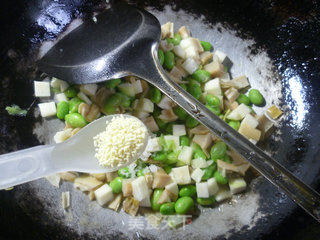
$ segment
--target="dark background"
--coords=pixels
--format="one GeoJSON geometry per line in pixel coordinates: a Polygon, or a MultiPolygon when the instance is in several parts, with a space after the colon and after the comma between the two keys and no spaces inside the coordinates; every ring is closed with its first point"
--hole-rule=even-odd
{"type": "MultiPolygon", "coordinates": [[[[204,14],[210,23],[222,22],[234,29],[238,29],[238,34],[243,38],[253,38],[257,44],[251,48],[253,54],[262,49],[266,50],[273,61],[283,79],[284,87],[286,83],[285,69],[292,68],[302,80],[308,89],[307,101],[311,106],[309,110],[310,121],[318,123],[305,127],[312,136],[307,141],[305,137],[298,138],[292,146],[303,150],[295,151],[287,156],[290,164],[291,159],[302,158],[308,145],[313,144],[316,149],[314,153],[319,153],[319,139],[312,139],[317,136],[319,131],[320,75],[320,1],[283,1],[252,1],[248,0],[194,1],[187,0],[169,1],[149,1],[128,1],[141,7],[152,6],[161,10],[165,4],[171,3],[176,10],[181,8],[195,14],[204,14]]],[[[67,19],[73,19],[80,16],[89,18],[94,9],[102,9],[105,5],[104,1],[62,0],[51,1],[39,0],[24,1],[20,0],[2,1],[0,12],[1,23],[0,34],[0,154],[18,149],[30,147],[40,143],[31,132],[34,121],[42,121],[33,117],[32,111],[35,103],[32,94],[32,79],[36,74],[36,67],[33,61],[36,47],[45,39],[53,39],[65,28],[68,22],[52,16],[52,12],[47,12],[46,5],[53,2],[67,12],[67,19]],[[24,108],[32,107],[27,118],[10,117],[4,110],[5,106],[15,103],[24,108]],[[34,22],[34,16],[40,13],[44,15],[43,21],[50,21],[55,23],[55,27],[48,29],[43,28],[34,22]]],[[[19,191],[18,187],[11,191],[0,191],[0,239],[90,239],[87,235],[77,236],[72,230],[62,226],[40,222],[38,215],[48,215],[41,206],[41,202],[35,202],[35,207],[26,212],[22,210],[20,206],[12,200],[15,191],[19,191]]],[[[289,213],[275,225],[260,235],[258,239],[320,239],[320,225],[300,209],[296,208],[293,213],[289,213]]],[[[320,171],[317,178],[312,181],[313,186],[320,190],[320,171]]],[[[232,239],[243,239],[235,233],[232,239]]],[[[105,236],[105,238],[122,238],[114,236],[105,236]]]]}

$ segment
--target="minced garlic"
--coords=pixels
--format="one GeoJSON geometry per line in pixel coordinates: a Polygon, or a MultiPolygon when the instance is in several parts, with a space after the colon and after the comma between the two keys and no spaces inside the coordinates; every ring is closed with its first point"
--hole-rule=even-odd
{"type": "Polygon", "coordinates": [[[137,154],[139,154],[142,148],[145,144],[144,143],[147,136],[147,130],[143,123],[137,119],[132,117],[126,118],[122,115],[114,117],[108,124],[105,131],[101,133],[94,137],[94,145],[96,149],[96,153],[95,156],[98,160],[100,165],[106,167],[114,167],[125,164],[132,160],[137,158],[137,154]]]}

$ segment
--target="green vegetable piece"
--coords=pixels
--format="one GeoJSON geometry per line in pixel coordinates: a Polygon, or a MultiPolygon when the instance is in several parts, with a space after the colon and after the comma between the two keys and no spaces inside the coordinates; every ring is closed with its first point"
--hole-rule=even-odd
{"type": "Polygon", "coordinates": [[[157,104],[161,101],[162,97],[162,95],[159,89],[158,89],[154,87],[152,88],[151,88],[149,92],[150,96],[150,100],[154,103],[157,104]]]}
{"type": "Polygon", "coordinates": [[[240,105],[242,103],[248,106],[252,105],[251,104],[249,97],[248,97],[244,94],[241,93],[236,100],[240,105]]]}
{"type": "Polygon", "coordinates": [[[194,197],[196,194],[196,186],[192,185],[186,185],[188,186],[183,186],[179,191],[179,197],[183,197],[187,196],[190,197],[194,197]]]}
{"type": "Polygon", "coordinates": [[[213,164],[209,166],[208,167],[203,169],[204,175],[203,173],[202,180],[204,181],[209,179],[213,177],[214,173],[216,170],[216,166],[217,165],[213,164]]]}
{"type": "Polygon", "coordinates": [[[173,124],[175,123],[171,122],[169,123],[167,123],[165,128],[164,129],[165,134],[170,135],[174,134],[173,133],[173,124]]]}
{"type": "Polygon", "coordinates": [[[230,120],[228,124],[237,131],[238,131],[238,130],[240,126],[240,121],[234,120],[231,121],[230,120]]]}
{"type": "Polygon", "coordinates": [[[66,101],[62,101],[58,103],[57,106],[57,116],[59,119],[64,120],[66,115],[69,113],[69,105],[66,101]]]}
{"type": "Polygon", "coordinates": [[[124,107],[125,108],[129,108],[131,104],[131,98],[128,96],[122,93],[117,93],[121,98],[120,106],[124,107]]]}
{"type": "Polygon", "coordinates": [[[131,178],[131,173],[129,171],[128,167],[123,168],[118,170],[118,175],[123,178],[127,178],[125,179],[130,178],[131,178]]]}
{"type": "Polygon", "coordinates": [[[205,153],[204,153],[202,149],[198,144],[194,143],[193,144],[193,159],[199,159],[197,158],[207,159],[207,157],[205,153]]]}
{"type": "Polygon", "coordinates": [[[175,63],[175,59],[174,54],[170,51],[166,51],[164,54],[164,68],[165,68],[170,71],[174,67],[175,63]]]}
{"type": "Polygon", "coordinates": [[[69,113],[77,113],[78,111],[78,107],[80,104],[81,103],[84,101],[80,99],[81,98],[75,97],[73,98],[69,101],[69,113]]]}
{"type": "Polygon", "coordinates": [[[166,128],[167,124],[167,123],[164,122],[164,121],[157,117],[155,117],[155,120],[160,130],[164,130],[166,128]]]}
{"type": "Polygon", "coordinates": [[[70,86],[67,90],[65,90],[64,94],[67,96],[65,97],[72,98],[77,96],[77,91],[74,87],[70,86]]]}
{"type": "Polygon", "coordinates": [[[187,85],[186,84],[182,84],[180,85],[182,89],[183,88],[186,92],[187,90],[187,85]]]}
{"type": "Polygon", "coordinates": [[[123,178],[121,177],[117,177],[111,181],[109,185],[111,187],[112,191],[112,192],[116,194],[121,192],[122,190],[122,184],[123,178]]]}
{"type": "Polygon", "coordinates": [[[216,115],[219,116],[221,113],[220,107],[213,107],[209,105],[206,105],[206,107],[216,115]]]}
{"type": "Polygon", "coordinates": [[[66,115],[65,116],[65,121],[71,126],[75,128],[81,128],[85,126],[86,124],[87,126],[87,122],[81,114],[77,113],[70,113],[66,115]]]}
{"type": "Polygon", "coordinates": [[[180,142],[180,146],[190,146],[190,139],[186,136],[180,136],[179,138],[180,142]]]}
{"type": "Polygon", "coordinates": [[[13,104],[12,106],[8,106],[5,108],[9,115],[16,116],[26,116],[27,112],[27,110],[22,109],[17,105],[13,104]]]}
{"type": "Polygon", "coordinates": [[[217,171],[214,172],[214,177],[219,184],[226,184],[228,183],[228,179],[227,178],[222,176],[221,172],[217,171]]]}
{"type": "Polygon", "coordinates": [[[199,123],[197,120],[192,117],[193,116],[188,115],[186,118],[186,125],[188,128],[192,128],[196,127],[199,123]]]}
{"type": "Polygon", "coordinates": [[[137,177],[144,176],[144,169],[141,169],[137,171],[136,174],[137,177]]]}
{"type": "Polygon", "coordinates": [[[214,196],[212,196],[208,198],[197,198],[197,203],[203,206],[208,206],[213,204],[214,202],[215,204],[215,200],[214,196]]]}
{"type": "Polygon", "coordinates": [[[212,44],[208,42],[202,41],[200,41],[201,44],[205,52],[206,51],[210,51],[212,48],[212,44]]]}
{"type": "Polygon", "coordinates": [[[105,87],[111,89],[115,88],[116,87],[121,83],[121,79],[117,78],[118,79],[112,79],[105,82],[105,87]]]}
{"type": "Polygon", "coordinates": [[[230,159],[229,155],[225,154],[225,155],[222,160],[228,163],[231,163],[231,159],[230,159]]]}
{"type": "Polygon", "coordinates": [[[264,98],[260,92],[259,90],[255,89],[251,89],[249,92],[249,98],[252,103],[257,106],[261,106],[265,103],[265,99],[264,98]]]}
{"type": "Polygon", "coordinates": [[[172,168],[172,166],[166,165],[167,166],[163,166],[165,167],[163,168],[166,173],[169,174],[171,172],[172,168]]]}
{"type": "Polygon", "coordinates": [[[203,83],[207,82],[210,78],[210,73],[208,71],[201,69],[199,69],[195,71],[192,75],[193,79],[194,79],[199,82],[202,83],[203,83]]]}
{"type": "Polygon", "coordinates": [[[207,94],[206,99],[207,104],[212,107],[220,107],[220,99],[218,97],[211,94],[207,94]]]}
{"type": "Polygon", "coordinates": [[[170,152],[167,156],[167,160],[164,162],[169,165],[174,164],[178,161],[178,157],[180,153],[180,151],[172,151],[174,152],[170,152]]]}
{"type": "Polygon", "coordinates": [[[193,81],[192,79],[188,85],[187,90],[192,96],[198,100],[199,100],[202,94],[202,92],[200,84],[194,80],[193,81]]]}
{"type": "Polygon", "coordinates": [[[165,64],[164,63],[164,54],[162,50],[160,49],[158,49],[158,58],[161,65],[165,64]]]}
{"type": "Polygon", "coordinates": [[[215,160],[219,159],[222,159],[226,153],[227,147],[228,146],[224,143],[225,142],[219,141],[213,145],[210,151],[211,159],[215,160]]]}
{"type": "Polygon", "coordinates": [[[115,112],[116,108],[120,106],[122,99],[121,95],[117,93],[113,94],[106,100],[106,101],[104,109],[107,112],[105,113],[111,114],[115,112]]]}
{"type": "Polygon", "coordinates": [[[181,40],[181,38],[180,34],[176,33],[173,38],[167,38],[167,42],[170,43],[172,43],[174,45],[179,45],[181,40]]]}
{"type": "Polygon", "coordinates": [[[175,203],[173,202],[168,202],[170,203],[165,203],[161,205],[160,209],[160,213],[163,215],[171,215],[175,213],[175,203]]]}
{"type": "Polygon", "coordinates": [[[158,201],[161,195],[164,190],[162,189],[155,189],[153,194],[151,198],[151,208],[155,211],[159,211],[161,206],[161,204],[158,204],[158,201]]]}
{"type": "Polygon", "coordinates": [[[178,199],[175,204],[175,209],[176,213],[181,214],[185,214],[192,210],[194,206],[194,202],[192,198],[188,196],[185,196],[178,199]]]}
{"type": "Polygon", "coordinates": [[[188,115],[188,113],[183,109],[179,106],[175,106],[173,109],[173,111],[175,114],[180,120],[185,120],[188,115]]]}
{"type": "Polygon", "coordinates": [[[167,159],[167,153],[162,151],[158,151],[160,152],[154,152],[151,157],[152,159],[156,161],[163,162],[167,159]]]}

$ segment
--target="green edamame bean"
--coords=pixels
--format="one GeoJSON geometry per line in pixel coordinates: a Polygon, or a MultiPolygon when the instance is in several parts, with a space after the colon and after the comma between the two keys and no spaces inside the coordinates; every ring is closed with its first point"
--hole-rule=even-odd
{"type": "Polygon", "coordinates": [[[192,198],[188,196],[185,196],[178,199],[175,204],[175,211],[179,214],[185,214],[193,209],[194,205],[194,202],[192,198]]]}
{"type": "Polygon", "coordinates": [[[222,160],[228,163],[231,163],[231,159],[230,159],[229,155],[225,154],[225,155],[222,160]]]}
{"type": "Polygon", "coordinates": [[[232,120],[231,122],[230,120],[228,124],[237,131],[238,131],[238,130],[240,126],[240,122],[236,120],[232,120]]]}
{"type": "Polygon", "coordinates": [[[130,178],[131,178],[131,173],[129,171],[128,167],[123,168],[118,170],[118,175],[123,178],[127,178],[125,179],[130,178]]]}
{"type": "Polygon", "coordinates": [[[182,84],[180,85],[182,89],[183,88],[186,92],[187,90],[187,85],[186,84],[182,84]]]}
{"type": "Polygon", "coordinates": [[[213,145],[210,151],[211,159],[215,160],[219,159],[222,159],[226,153],[227,147],[228,146],[224,143],[225,142],[219,141],[213,145]]]}
{"type": "Polygon", "coordinates": [[[164,54],[162,50],[160,49],[158,49],[158,58],[161,65],[163,65],[164,61],[164,54]]]}
{"type": "Polygon", "coordinates": [[[174,134],[173,133],[173,124],[175,123],[171,122],[169,123],[167,123],[165,128],[164,129],[165,134],[170,135],[174,134]]]}
{"type": "Polygon", "coordinates": [[[112,79],[105,82],[105,87],[111,89],[115,88],[116,87],[121,83],[121,79],[112,79]]]}
{"type": "Polygon", "coordinates": [[[122,93],[117,93],[121,98],[121,100],[120,105],[125,108],[129,108],[131,104],[131,98],[128,96],[122,93]]]}
{"type": "Polygon", "coordinates": [[[236,100],[240,105],[242,103],[248,106],[252,104],[251,103],[249,97],[248,97],[244,94],[241,93],[236,100]]]}
{"type": "Polygon", "coordinates": [[[160,213],[163,215],[171,215],[175,213],[175,203],[173,202],[168,202],[170,203],[165,203],[160,206],[160,213]]]}
{"type": "Polygon", "coordinates": [[[67,96],[65,97],[72,98],[77,96],[77,90],[73,87],[70,87],[66,90],[65,90],[64,94],[67,96]]]}
{"type": "Polygon", "coordinates": [[[167,166],[163,166],[165,167],[163,168],[166,173],[169,174],[171,172],[172,168],[172,166],[166,165],[167,166]]]}
{"type": "Polygon", "coordinates": [[[213,107],[207,104],[206,107],[216,115],[219,116],[221,112],[220,107],[213,107]]]}
{"type": "Polygon", "coordinates": [[[156,161],[163,162],[167,159],[167,153],[162,151],[158,151],[160,152],[154,152],[151,157],[152,159],[156,161]]]}
{"type": "Polygon", "coordinates": [[[206,99],[206,101],[209,106],[216,107],[220,107],[220,99],[218,97],[211,94],[207,94],[206,99]]]}
{"type": "Polygon", "coordinates": [[[219,184],[226,184],[228,183],[228,179],[226,177],[222,176],[221,172],[217,171],[214,172],[214,177],[219,184]]]}
{"type": "Polygon", "coordinates": [[[195,71],[192,75],[193,78],[197,81],[201,83],[203,83],[207,82],[210,78],[210,73],[208,71],[201,69],[199,69],[195,71]]]}
{"type": "Polygon", "coordinates": [[[204,181],[209,179],[212,178],[216,169],[216,165],[214,164],[211,165],[203,169],[204,175],[203,173],[202,180],[204,181]]]}
{"type": "Polygon", "coordinates": [[[65,116],[69,113],[69,105],[66,101],[62,101],[58,103],[57,106],[57,117],[62,120],[66,117],[65,116]]]}
{"type": "Polygon", "coordinates": [[[180,146],[190,146],[190,139],[186,136],[180,136],[179,141],[180,139],[180,146]]]}
{"type": "Polygon", "coordinates": [[[66,115],[65,116],[65,121],[71,126],[75,128],[80,128],[84,127],[87,123],[87,122],[81,114],[77,113],[70,113],[66,115]]]}
{"type": "Polygon", "coordinates": [[[195,127],[200,123],[191,116],[189,114],[186,118],[186,126],[189,128],[193,128],[195,127]]]}
{"type": "Polygon", "coordinates": [[[203,206],[207,206],[212,205],[215,201],[215,200],[214,196],[212,196],[208,198],[197,198],[197,203],[203,206]]]}
{"type": "Polygon", "coordinates": [[[200,41],[201,44],[205,52],[206,51],[210,51],[212,48],[212,44],[208,42],[202,41],[200,41]]]}
{"type": "Polygon", "coordinates": [[[173,111],[177,117],[181,120],[185,120],[188,114],[185,110],[178,106],[175,106],[173,109],[173,111]]]}
{"type": "Polygon", "coordinates": [[[74,113],[78,112],[78,107],[80,104],[81,103],[84,101],[80,99],[81,98],[75,97],[73,98],[69,101],[69,113],[74,113]]]}
{"type": "Polygon", "coordinates": [[[166,128],[167,124],[167,123],[164,122],[164,121],[157,117],[155,117],[155,120],[157,124],[160,129],[160,130],[164,130],[166,128]]]}
{"type": "Polygon", "coordinates": [[[116,93],[114,94],[112,94],[106,101],[104,109],[107,112],[105,113],[111,114],[115,112],[116,108],[120,106],[122,99],[121,95],[116,93]]]}
{"type": "Polygon", "coordinates": [[[196,195],[196,187],[193,185],[189,185],[182,187],[179,191],[179,197],[186,197],[184,196],[192,197],[196,195]]]}
{"type": "Polygon", "coordinates": [[[259,106],[263,105],[265,101],[263,96],[262,95],[259,90],[255,89],[251,89],[249,92],[249,98],[250,100],[254,105],[259,106]]]}
{"type": "Polygon", "coordinates": [[[192,96],[198,100],[199,100],[202,94],[202,92],[200,84],[194,80],[193,81],[192,79],[188,85],[187,90],[192,96]]]}
{"type": "Polygon", "coordinates": [[[150,100],[154,103],[158,104],[161,100],[162,99],[162,95],[159,89],[158,89],[154,87],[152,88],[151,88],[149,92],[150,96],[150,100]]]}
{"type": "Polygon", "coordinates": [[[111,181],[109,185],[111,188],[113,193],[117,193],[116,194],[121,192],[122,190],[122,184],[123,178],[121,177],[117,177],[111,181]]]}
{"type": "Polygon", "coordinates": [[[144,176],[144,169],[141,169],[137,171],[136,174],[137,177],[144,176]]]}
{"type": "Polygon", "coordinates": [[[173,38],[167,38],[167,42],[170,43],[172,43],[174,45],[179,45],[181,40],[181,37],[179,33],[175,33],[173,38]]]}
{"type": "Polygon", "coordinates": [[[174,68],[175,63],[174,54],[172,52],[168,51],[167,50],[164,54],[164,68],[166,68],[168,70],[172,70],[173,66],[174,68]]]}
{"type": "Polygon", "coordinates": [[[167,156],[167,160],[164,162],[169,165],[174,164],[178,161],[178,157],[180,152],[178,151],[172,151],[174,152],[170,152],[167,156]]]}
{"type": "Polygon", "coordinates": [[[153,194],[151,198],[151,208],[155,211],[159,211],[161,206],[161,204],[158,204],[158,201],[161,195],[164,190],[162,189],[155,189],[153,194]]]}
{"type": "Polygon", "coordinates": [[[205,153],[204,153],[202,149],[198,144],[194,143],[193,144],[193,159],[199,159],[197,158],[207,159],[207,157],[205,153]]]}

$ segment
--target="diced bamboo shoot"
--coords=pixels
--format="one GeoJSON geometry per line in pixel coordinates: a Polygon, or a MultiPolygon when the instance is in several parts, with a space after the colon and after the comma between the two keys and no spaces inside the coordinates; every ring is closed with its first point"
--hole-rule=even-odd
{"type": "Polygon", "coordinates": [[[178,157],[178,160],[183,162],[187,165],[190,165],[192,157],[193,151],[192,147],[187,146],[183,146],[183,147],[178,157]]]}
{"type": "Polygon", "coordinates": [[[232,197],[230,190],[226,188],[219,188],[218,192],[215,194],[215,198],[217,202],[221,202],[232,197]]]}
{"type": "Polygon", "coordinates": [[[170,192],[169,194],[168,190],[164,190],[160,196],[157,203],[159,204],[168,203],[166,202],[171,202],[170,196],[170,192]]]}
{"type": "Polygon", "coordinates": [[[219,189],[219,187],[215,178],[211,178],[207,180],[209,195],[210,196],[211,196],[217,193],[219,189]]]}
{"type": "Polygon", "coordinates": [[[261,135],[261,131],[250,126],[251,125],[241,123],[240,125],[239,132],[240,133],[246,137],[246,138],[251,139],[258,141],[260,140],[261,135]]]}
{"type": "Polygon", "coordinates": [[[149,194],[149,189],[146,180],[144,176],[140,176],[132,181],[131,186],[132,184],[132,190],[133,196],[136,200],[140,201],[147,197],[149,194]]]}
{"type": "Polygon", "coordinates": [[[156,171],[158,172],[154,173],[153,179],[153,183],[152,187],[153,189],[156,188],[163,188],[167,185],[172,182],[172,181],[171,177],[167,174],[160,171],[156,171]]]}
{"type": "Polygon", "coordinates": [[[183,69],[185,69],[189,74],[193,74],[198,68],[199,66],[199,62],[194,59],[189,57],[189,59],[188,57],[182,65],[181,65],[183,69]]]}
{"type": "Polygon", "coordinates": [[[209,197],[209,193],[208,184],[207,182],[203,182],[199,183],[196,183],[196,185],[197,197],[202,198],[207,198],[209,197]]]}
{"type": "Polygon", "coordinates": [[[123,202],[123,207],[124,211],[132,216],[135,216],[137,214],[139,207],[139,201],[137,200],[132,197],[130,197],[126,198],[123,202]]]}
{"type": "Polygon", "coordinates": [[[98,87],[98,85],[96,84],[85,84],[80,86],[80,91],[81,91],[88,96],[92,96],[96,94],[98,87]]]}
{"type": "Polygon", "coordinates": [[[236,89],[232,87],[230,88],[226,91],[225,92],[224,94],[226,98],[227,98],[230,103],[232,103],[237,99],[240,94],[237,89],[236,89]]]}
{"type": "Polygon", "coordinates": [[[187,166],[183,166],[181,167],[172,168],[172,170],[170,174],[172,177],[173,181],[177,183],[179,185],[191,184],[191,180],[189,171],[189,167],[187,166]]]}
{"type": "Polygon", "coordinates": [[[157,105],[162,109],[171,110],[174,105],[173,101],[168,97],[165,95],[164,94],[161,100],[157,105]]]}
{"type": "Polygon", "coordinates": [[[207,82],[204,87],[204,90],[207,94],[211,94],[216,96],[220,96],[222,93],[220,85],[220,81],[219,78],[214,78],[216,79],[213,79],[207,82]]]}
{"type": "Polygon", "coordinates": [[[229,181],[229,186],[231,194],[236,194],[241,192],[245,190],[247,186],[247,185],[244,179],[240,177],[236,177],[238,178],[230,178],[229,181]]]}
{"type": "Polygon", "coordinates": [[[220,63],[217,61],[212,61],[211,63],[204,65],[204,70],[208,71],[210,73],[211,77],[215,78],[218,77],[222,76],[224,73],[224,66],[220,63]]]}
{"type": "Polygon", "coordinates": [[[245,116],[251,112],[251,109],[247,106],[245,104],[241,103],[236,109],[232,110],[232,111],[229,115],[228,113],[227,119],[234,120],[242,120],[245,116]]]}
{"type": "Polygon", "coordinates": [[[38,104],[38,105],[40,112],[41,116],[44,117],[48,117],[56,115],[57,111],[56,107],[55,102],[44,102],[46,103],[42,103],[38,104]]]}
{"type": "Polygon", "coordinates": [[[210,146],[212,142],[212,138],[210,133],[208,133],[204,135],[194,135],[193,142],[197,143],[202,149],[206,149],[210,146]]]}
{"type": "Polygon", "coordinates": [[[211,61],[213,56],[213,55],[212,53],[208,51],[204,51],[204,52],[200,54],[200,61],[202,65],[204,65],[211,61]]]}
{"type": "Polygon", "coordinates": [[[122,194],[120,193],[121,194],[117,194],[113,200],[108,203],[107,207],[115,211],[117,211],[118,210],[122,200],[122,194]]]}
{"type": "Polygon", "coordinates": [[[246,124],[252,127],[252,128],[256,128],[257,127],[259,123],[257,119],[250,114],[247,114],[243,120],[242,120],[241,124],[246,124]]]}
{"type": "Polygon", "coordinates": [[[191,175],[191,178],[197,183],[201,182],[202,177],[204,174],[203,170],[199,169],[201,168],[197,168],[194,170],[193,171],[191,175]]]}
{"type": "Polygon", "coordinates": [[[154,116],[150,116],[150,117],[145,118],[143,122],[144,122],[144,123],[148,129],[149,130],[152,132],[156,132],[159,131],[159,128],[156,122],[153,117],[154,116]]]}
{"type": "Polygon", "coordinates": [[[49,82],[41,81],[34,81],[34,91],[35,97],[50,97],[51,93],[50,95],[50,84],[49,82]]]}
{"type": "Polygon", "coordinates": [[[182,136],[186,135],[186,132],[185,125],[181,124],[179,125],[173,125],[173,135],[176,136],[182,136]]]}
{"type": "Polygon", "coordinates": [[[280,117],[282,114],[283,113],[277,106],[273,105],[267,109],[267,113],[272,119],[276,119],[280,117]]]}
{"type": "Polygon", "coordinates": [[[103,206],[104,205],[113,199],[114,196],[111,187],[107,184],[105,184],[101,186],[101,187],[94,191],[95,196],[96,200],[97,201],[99,205],[103,206]]]}
{"type": "Polygon", "coordinates": [[[122,185],[122,189],[123,195],[124,197],[128,197],[132,195],[132,184],[131,184],[133,180],[134,179],[123,179],[122,185]]]}
{"type": "Polygon", "coordinates": [[[201,158],[196,158],[198,159],[194,159],[191,161],[191,165],[193,169],[200,168],[206,168],[207,166],[207,162],[206,160],[201,158]]]}
{"type": "Polygon", "coordinates": [[[81,191],[91,191],[98,188],[99,187],[103,184],[103,182],[98,180],[94,177],[90,176],[79,176],[81,177],[77,177],[74,181],[74,186],[75,188],[80,190],[81,191]]]}
{"type": "Polygon", "coordinates": [[[169,38],[173,38],[174,37],[174,33],[173,30],[174,26],[172,22],[167,22],[167,23],[161,26],[161,39],[169,38]]]}
{"type": "Polygon", "coordinates": [[[191,37],[190,36],[190,31],[184,26],[182,26],[178,31],[178,32],[183,40],[184,39],[191,37]]]}

